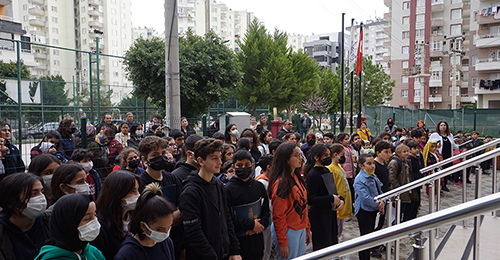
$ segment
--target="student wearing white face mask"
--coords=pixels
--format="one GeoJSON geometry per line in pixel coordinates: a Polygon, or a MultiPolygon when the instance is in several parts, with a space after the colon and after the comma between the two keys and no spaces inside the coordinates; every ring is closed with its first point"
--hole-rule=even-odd
{"type": "Polygon", "coordinates": [[[0,216],[0,236],[3,240],[0,244],[0,251],[5,259],[34,259],[45,241],[48,238],[41,215],[46,211],[47,202],[43,193],[42,179],[38,176],[28,173],[17,173],[5,177],[0,183],[0,206],[3,210],[0,216]]]}
{"type": "Polygon", "coordinates": [[[119,260],[145,259],[166,260],[171,260],[175,259],[174,252],[174,246],[172,241],[169,236],[173,220],[173,213],[175,209],[163,196],[161,189],[157,183],[153,183],[146,186],[137,203],[136,209],[132,214],[130,226],[130,230],[135,236],[126,238],[114,259],[119,260]]]}
{"type": "Polygon", "coordinates": [[[99,236],[91,243],[102,252],[106,259],[113,259],[118,251],[122,242],[128,237],[133,236],[129,230],[130,214],[134,211],[139,194],[140,177],[128,171],[123,170],[119,170],[113,172],[107,176],[102,188],[100,196],[96,202],[97,208],[97,215],[102,226],[99,236]]]}
{"type": "Polygon", "coordinates": [[[28,170],[28,172],[36,175],[42,177],[44,184],[44,194],[49,202],[52,198],[52,193],[51,184],[54,172],[61,164],[60,160],[53,155],[47,154],[42,154],[33,158],[30,163],[28,170]]]}
{"type": "Polygon", "coordinates": [[[94,168],[92,157],[92,153],[87,149],[78,148],[73,151],[71,158],[73,162],[80,165],[85,171],[87,175],[86,181],[89,185],[89,194],[92,195],[94,201],[96,201],[99,195],[102,185],[101,178],[98,172],[94,168]]]}
{"type": "Polygon", "coordinates": [[[93,240],[98,236],[100,229],[100,225],[95,215],[96,207],[90,196],[79,194],[70,194],[60,199],[54,208],[50,224],[50,228],[51,238],[45,244],[40,251],[39,255],[34,260],[70,259],[81,260],[81,259],[92,260],[105,260],[103,254],[96,248],[88,243],[93,240]]]}

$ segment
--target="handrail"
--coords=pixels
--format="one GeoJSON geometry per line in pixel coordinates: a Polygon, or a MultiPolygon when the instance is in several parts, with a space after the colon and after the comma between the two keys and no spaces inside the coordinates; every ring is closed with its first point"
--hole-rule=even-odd
{"type": "Polygon", "coordinates": [[[410,234],[417,232],[421,232],[429,230],[464,219],[472,217],[485,212],[495,211],[500,208],[500,192],[490,195],[430,214],[393,226],[371,233],[313,252],[294,259],[301,260],[331,259],[332,256],[341,256],[353,253],[370,248],[378,245],[387,243],[405,237],[410,234]]]}
{"type": "Polygon", "coordinates": [[[484,144],[467,151],[467,152],[454,156],[442,161],[422,169],[419,171],[422,173],[428,172],[432,170],[447,164],[451,163],[456,160],[459,159],[463,158],[467,156],[472,155],[482,150],[485,150],[486,148],[500,144],[500,138],[493,141],[484,144]]]}
{"type": "Polygon", "coordinates": [[[483,154],[479,156],[474,157],[473,161],[469,160],[465,161],[441,171],[436,172],[432,174],[406,184],[391,190],[375,197],[374,200],[378,202],[397,195],[414,189],[441,178],[451,174],[455,172],[460,171],[469,167],[473,164],[487,160],[495,157],[500,155],[500,148],[498,148],[483,154]]]}

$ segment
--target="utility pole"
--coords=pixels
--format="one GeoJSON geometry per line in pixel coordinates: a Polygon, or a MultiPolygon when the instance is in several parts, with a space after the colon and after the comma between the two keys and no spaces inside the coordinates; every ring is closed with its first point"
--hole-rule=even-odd
{"type": "MultiPolygon", "coordinates": [[[[463,42],[465,39],[465,32],[463,32],[463,35],[450,38],[450,42],[449,49],[452,53],[452,70],[451,74],[452,80],[452,86],[450,90],[451,98],[452,96],[451,105],[451,109],[457,109],[457,94],[458,96],[457,82],[456,77],[457,79],[457,54],[461,55],[465,55],[465,52],[461,51],[460,40],[463,42]]],[[[442,44],[446,44],[446,36],[444,36],[445,40],[442,44]]],[[[443,52],[443,54],[450,54],[447,52],[443,52]]]]}
{"type": "Polygon", "coordinates": [[[180,95],[179,64],[179,53],[178,30],[178,13],[177,0],[165,0],[165,37],[166,75],[165,105],[166,111],[166,121],[171,129],[180,128],[181,108],[180,95]]]}
{"type": "Polygon", "coordinates": [[[428,77],[431,75],[427,73],[425,73],[425,59],[426,55],[425,51],[425,47],[427,44],[423,40],[420,44],[417,40],[416,42],[416,46],[420,46],[419,47],[415,49],[415,56],[420,56],[420,66],[418,66],[414,65],[411,70],[412,75],[408,77],[411,78],[419,78],[420,80],[420,109],[424,109],[425,107],[425,86],[424,88],[425,81],[424,77],[428,77]]]}

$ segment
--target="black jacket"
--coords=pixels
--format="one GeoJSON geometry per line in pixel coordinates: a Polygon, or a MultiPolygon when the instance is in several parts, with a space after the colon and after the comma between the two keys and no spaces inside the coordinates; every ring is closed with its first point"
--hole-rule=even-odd
{"type": "Polygon", "coordinates": [[[239,255],[239,243],[236,237],[230,212],[227,203],[223,184],[217,178],[213,177],[210,183],[206,181],[197,174],[189,176],[183,183],[184,187],[180,198],[179,205],[182,216],[183,223],[187,245],[186,252],[186,259],[202,259],[207,260],[224,259],[231,255],[239,255]]]}
{"type": "Polygon", "coordinates": [[[93,241],[89,243],[94,246],[101,251],[104,256],[107,260],[113,260],[115,256],[118,252],[122,243],[126,237],[124,236],[118,236],[112,232],[110,228],[103,224],[101,224],[100,232],[98,237],[93,241]]]}
{"type": "Polygon", "coordinates": [[[22,159],[19,151],[17,147],[11,143],[7,141],[5,141],[5,145],[9,150],[9,154],[6,154],[2,160],[5,170],[5,174],[0,175],[0,180],[4,177],[10,174],[21,172],[25,172],[25,165],[22,159]]]}
{"type": "Polygon", "coordinates": [[[139,144],[142,139],[142,138],[140,139],[133,135],[131,135],[131,138],[127,140],[127,146],[133,148],[138,149],[138,146],[139,144]]]}
{"type": "Polygon", "coordinates": [[[184,134],[184,138],[187,139],[187,137],[189,137],[191,135],[196,134],[196,131],[190,127],[188,126],[186,131],[185,132],[181,126],[181,129],[180,129],[183,134],[184,134]]]}
{"type": "Polygon", "coordinates": [[[131,237],[127,237],[121,246],[119,251],[116,255],[114,259],[117,260],[134,260],[139,259],[143,260],[164,259],[174,260],[174,249],[172,241],[170,238],[168,238],[162,242],[154,244],[154,247],[161,247],[162,255],[152,255],[151,252],[153,247],[149,248],[146,248],[139,243],[135,238],[131,237]]]}
{"type": "Polygon", "coordinates": [[[30,230],[24,232],[15,225],[9,221],[9,216],[3,212],[0,216],[0,259],[33,259],[37,256],[47,237],[46,230],[44,226],[42,217],[38,217],[35,221],[35,223],[30,230]]]}
{"type": "Polygon", "coordinates": [[[189,164],[184,161],[180,161],[176,164],[174,172],[173,170],[172,173],[172,174],[176,176],[180,181],[181,182],[187,179],[190,174],[194,171],[197,171],[197,169],[193,166],[189,164]]]}
{"type": "Polygon", "coordinates": [[[294,131],[293,130],[289,131],[288,131],[282,126],[280,130],[277,134],[277,138],[278,140],[282,140],[283,137],[288,133],[294,133],[294,131]]]}
{"type": "Polygon", "coordinates": [[[417,158],[410,155],[408,158],[409,160],[410,158],[412,168],[412,172],[414,180],[416,180],[421,178],[424,176],[420,172],[421,169],[424,168],[424,164],[423,159],[421,154],[418,158],[417,158]]]}
{"type": "MultiPolygon", "coordinates": [[[[246,182],[236,177],[232,177],[225,186],[226,196],[227,201],[230,208],[255,202],[261,200],[262,202],[261,207],[260,224],[266,228],[269,224],[269,218],[270,214],[268,197],[265,189],[262,183],[251,178],[246,182]]],[[[246,235],[238,237],[240,245],[241,256],[260,254],[262,258],[264,247],[264,238],[262,233],[250,236],[246,235]]],[[[254,219],[244,219],[238,218],[232,213],[232,221],[233,219],[235,233],[243,233],[254,228],[254,219]]]]}

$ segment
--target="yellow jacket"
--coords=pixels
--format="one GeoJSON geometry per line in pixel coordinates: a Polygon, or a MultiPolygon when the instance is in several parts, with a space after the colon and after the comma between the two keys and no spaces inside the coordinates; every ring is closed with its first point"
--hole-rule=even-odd
{"type": "Polygon", "coordinates": [[[333,175],[337,189],[337,193],[344,198],[345,202],[343,208],[337,211],[337,219],[345,219],[353,216],[351,193],[345,172],[339,164],[332,163],[331,165],[327,166],[329,170],[333,175]]]}
{"type": "Polygon", "coordinates": [[[371,135],[370,131],[369,129],[365,129],[364,131],[360,129],[357,132],[362,140],[364,141],[368,140],[369,142],[369,138],[371,135]]]}

